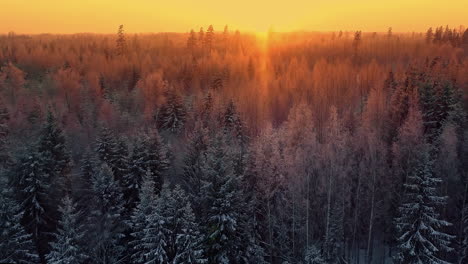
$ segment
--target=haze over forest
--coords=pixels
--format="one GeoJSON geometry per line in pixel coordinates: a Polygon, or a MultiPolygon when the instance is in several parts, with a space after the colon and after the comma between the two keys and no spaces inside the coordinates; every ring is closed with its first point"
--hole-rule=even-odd
{"type": "Polygon", "coordinates": [[[260,1],[248,7],[246,0],[226,5],[205,0],[206,6],[184,1],[169,3],[118,0],[113,6],[107,1],[42,1],[42,5],[21,0],[2,3],[0,18],[0,74],[0,263],[58,264],[153,263],[170,264],[188,263],[357,264],[430,264],[468,263],[468,33],[461,15],[466,9],[461,0],[445,5],[438,3],[400,3],[410,11],[362,0],[356,5],[340,0],[336,10],[324,1],[316,1],[315,16],[306,14],[313,4],[291,1],[290,6],[260,1]],[[99,18],[90,16],[97,10],[105,10],[99,18]],[[368,22],[383,12],[380,21],[368,22]],[[4,15],[6,9],[19,16],[4,15]]]}

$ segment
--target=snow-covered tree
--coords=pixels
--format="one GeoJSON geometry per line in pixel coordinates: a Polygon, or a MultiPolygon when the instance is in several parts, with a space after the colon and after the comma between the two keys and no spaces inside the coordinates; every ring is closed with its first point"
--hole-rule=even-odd
{"type": "Polygon", "coordinates": [[[189,139],[184,159],[183,172],[182,178],[184,183],[184,187],[191,199],[190,200],[195,211],[198,214],[200,211],[201,206],[199,202],[202,183],[203,172],[203,168],[205,161],[206,157],[206,153],[208,146],[208,142],[207,133],[206,129],[199,125],[195,129],[189,139]]]}
{"type": "Polygon", "coordinates": [[[134,212],[131,220],[133,241],[131,243],[134,249],[132,256],[133,263],[205,263],[202,255],[202,251],[199,247],[201,236],[198,231],[198,226],[185,193],[178,185],[173,191],[165,184],[159,198],[155,201],[154,184],[150,174],[147,174],[144,179],[140,194],[140,201],[134,212]]]}
{"type": "Polygon", "coordinates": [[[200,243],[202,238],[198,229],[198,225],[195,221],[195,217],[186,193],[178,185],[172,190],[165,190],[161,195],[158,205],[159,212],[166,218],[167,230],[171,230],[168,235],[167,252],[170,263],[178,264],[187,263],[204,263],[205,261],[202,255],[203,252],[200,248],[200,243]]]}
{"type": "Polygon", "coordinates": [[[23,213],[21,222],[32,236],[32,238],[37,248],[38,253],[41,258],[46,251],[48,242],[47,235],[52,225],[50,217],[53,211],[51,205],[49,193],[50,187],[50,174],[44,173],[42,163],[41,155],[33,148],[27,148],[18,160],[10,173],[10,181],[13,187],[14,193],[21,207],[23,213]]]}
{"type": "Polygon", "coordinates": [[[437,211],[439,206],[444,206],[446,199],[438,194],[438,186],[442,180],[433,175],[433,166],[428,149],[418,155],[418,163],[413,168],[408,176],[405,186],[405,190],[403,202],[399,209],[399,216],[395,220],[398,233],[398,254],[394,257],[397,263],[413,264],[434,263],[432,264],[448,263],[443,258],[441,253],[451,251],[450,242],[454,237],[444,232],[444,228],[452,224],[442,219],[437,211]]]}
{"type": "Polygon", "coordinates": [[[11,192],[4,188],[0,193],[0,263],[17,263],[26,264],[39,263],[39,259],[33,242],[31,236],[24,229],[20,223],[23,215],[21,208],[11,196],[11,192]]]}
{"type": "Polygon", "coordinates": [[[168,148],[157,131],[155,130],[149,133],[148,141],[146,147],[146,153],[145,162],[146,170],[149,170],[151,172],[153,179],[155,183],[155,188],[160,191],[164,182],[164,174],[169,168],[170,164],[168,148]]]}
{"type": "Polygon", "coordinates": [[[7,148],[7,137],[9,133],[8,120],[9,122],[10,116],[8,110],[4,104],[3,100],[4,99],[0,98],[0,166],[4,166],[9,162],[11,157],[8,153],[7,148]]]}
{"type": "Polygon", "coordinates": [[[130,220],[130,226],[132,231],[131,235],[132,239],[130,243],[133,249],[131,251],[131,259],[133,263],[146,263],[147,259],[147,253],[148,249],[146,244],[144,242],[144,238],[148,235],[146,232],[148,227],[150,223],[150,215],[154,213],[156,209],[156,202],[157,198],[155,192],[154,186],[154,182],[149,172],[142,178],[141,188],[139,188],[139,202],[134,210],[130,220]]]}
{"type": "Polygon", "coordinates": [[[96,143],[95,151],[100,162],[104,162],[108,164],[112,169],[113,166],[113,162],[115,159],[117,146],[117,142],[115,136],[112,131],[108,128],[107,127],[103,127],[100,131],[96,143]]]}
{"type": "Polygon", "coordinates": [[[120,260],[123,249],[121,242],[126,225],[122,215],[124,207],[123,208],[122,192],[118,182],[115,179],[112,171],[108,165],[103,163],[99,171],[92,177],[93,189],[94,205],[90,215],[89,223],[90,231],[89,255],[95,262],[102,263],[115,263],[120,260]]]}
{"type": "Polygon", "coordinates": [[[184,104],[182,100],[179,96],[174,89],[169,89],[165,92],[166,98],[166,102],[161,108],[157,118],[158,127],[165,130],[169,131],[172,133],[176,134],[180,132],[184,126],[186,119],[187,112],[184,104]]]}
{"type": "Polygon", "coordinates": [[[311,245],[313,246],[310,246],[306,249],[304,259],[304,264],[325,264],[327,263],[323,258],[319,248],[318,249],[315,245],[311,245]]]}
{"type": "Polygon", "coordinates": [[[122,183],[123,182],[125,177],[129,172],[129,160],[128,162],[129,156],[128,147],[125,142],[123,138],[121,138],[117,140],[117,141],[113,159],[112,158],[111,164],[114,175],[114,176],[118,182],[122,183]]]}
{"type": "Polygon", "coordinates": [[[51,264],[60,264],[64,263],[71,264],[79,264],[84,262],[87,258],[83,245],[84,231],[84,226],[79,222],[80,214],[72,200],[68,196],[63,199],[63,203],[59,208],[59,212],[62,214],[58,224],[58,228],[55,234],[55,240],[50,243],[51,250],[47,256],[47,262],[51,264]]]}
{"type": "Polygon", "coordinates": [[[202,193],[203,206],[206,208],[202,220],[204,224],[205,241],[204,242],[205,250],[209,263],[235,263],[242,260],[246,256],[246,252],[241,252],[241,245],[244,241],[240,235],[240,221],[242,209],[242,195],[239,178],[233,173],[232,164],[224,148],[223,143],[222,136],[218,135],[211,144],[208,151],[207,160],[204,170],[205,175],[203,180],[202,193]]]}
{"type": "MultiPolygon", "coordinates": [[[[45,172],[56,178],[65,176],[71,168],[71,158],[66,146],[65,138],[62,130],[57,123],[58,122],[50,110],[47,115],[46,122],[41,132],[38,145],[38,149],[41,154],[43,161],[43,165],[45,172]]],[[[64,179],[56,179],[60,181],[64,179]]]]}

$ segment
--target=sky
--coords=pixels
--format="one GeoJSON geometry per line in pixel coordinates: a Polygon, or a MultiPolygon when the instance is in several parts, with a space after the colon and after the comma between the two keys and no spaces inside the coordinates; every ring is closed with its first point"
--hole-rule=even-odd
{"type": "Polygon", "coordinates": [[[322,0],[157,0],[0,0],[0,33],[14,32],[19,33],[80,33],[84,32],[105,33],[115,33],[119,25],[124,24],[126,32],[186,32],[213,24],[215,30],[222,30],[226,24],[233,30],[256,32],[266,32],[271,28],[276,31],[334,31],[343,30],[386,31],[388,27],[393,27],[394,32],[426,31],[429,26],[447,25],[455,27],[468,24],[468,0],[322,0]]]}

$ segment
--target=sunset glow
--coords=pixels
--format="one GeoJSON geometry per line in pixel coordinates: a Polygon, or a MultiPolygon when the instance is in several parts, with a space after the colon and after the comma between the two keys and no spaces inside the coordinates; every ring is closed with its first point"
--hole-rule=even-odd
{"type": "Polygon", "coordinates": [[[227,1],[203,0],[198,1],[186,0],[163,1],[159,0],[102,0],[98,1],[88,0],[44,0],[40,1],[22,0],[1,0],[0,19],[0,34],[12,31],[20,33],[70,33],[85,32],[110,33],[115,31],[116,25],[125,24],[127,32],[184,32],[211,24],[220,31],[227,23],[231,28],[245,31],[264,32],[271,27],[278,31],[294,31],[298,30],[313,31],[357,30],[370,31],[384,31],[391,26],[397,31],[422,31],[431,26],[445,24],[454,27],[466,23],[468,8],[465,0],[430,1],[418,0],[413,1],[401,0],[388,1],[358,0],[354,1],[344,0],[293,0],[289,1],[249,0],[227,1]]]}

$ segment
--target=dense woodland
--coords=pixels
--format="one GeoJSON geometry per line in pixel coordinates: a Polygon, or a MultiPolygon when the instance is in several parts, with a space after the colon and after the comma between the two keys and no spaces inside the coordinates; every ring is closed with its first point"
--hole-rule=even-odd
{"type": "Polygon", "coordinates": [[[278,33],[271,31],[266,36],[207,28],[188,33],[126,34],[122,25],[117,34],[33,35],[0,35],[0,188],[0,263],[209,263],[368,263],[468,263],[468,31],[463,28],[438,27],[423,33],[372,32],[278,33]]]}

